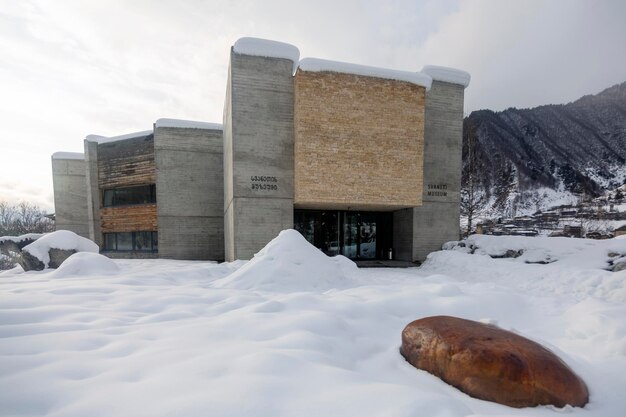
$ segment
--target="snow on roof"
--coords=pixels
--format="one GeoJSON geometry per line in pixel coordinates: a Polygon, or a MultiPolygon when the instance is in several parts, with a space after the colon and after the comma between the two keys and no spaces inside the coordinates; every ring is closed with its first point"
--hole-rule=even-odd
{"type": "Polygon", "coordinates": [[[107,137],[99,135],[90,134],[85,137],[85,140],[92,142],[97,142],[102,139],[106,139],[107,137]]]}
{"type": "Polygon", "coordinates": [[[201,129],[214,130],[223,130],[223,126],[222,124],[206,122],[175,119],[161,118],[156,121],[155,126],[156,128],[162,127],[185,128],[201,129]]]}
{"type": "Polygon", "coordinates": [[[296,46],[286,43],[258,38],[248,37],[244,37],[237,40],[233,46],[233,51],[238,54],[276,58],[280,58],[290,60],[295,64],[293,69],[295,73],[300,56],[300,51],[296,46]]]}
{"type": "Polygon", "coordinates": [[[432,80],[430,76],[424,73],[404,71],[373,67],[349,63],[313,58],[303,58],[299,64],[299,68],[304,71],[311,71],[318,72],[327,71],[352,74],[403,81],[409,82],[430,89],[432,80]]]}
{"type": "Polygon", "coordinates": [[[154,132],[151,130],[146,130],[144,131],[136,132],[118,136],[111,137],[107,137],[96,135],[89,135],[84,139],[90,142],[95,142],[101,144],[119,141],[135,138],[147,136],[154,132]]]}
{"type": "Polygon", "coordinates": [[[80,160],[84,160],[84,153],[68,152],[56,152],[52,154],[52,159],[61,159],[80,160]]]}
{"type": "Polygon", "coordinates": [[[421,73],[429,75],[433,80],[450,83],[463,85],[465,88],[469,85],[471,77],[468,72],[452,68],[440,66],[429,65],[422,67],[421,73]]]}

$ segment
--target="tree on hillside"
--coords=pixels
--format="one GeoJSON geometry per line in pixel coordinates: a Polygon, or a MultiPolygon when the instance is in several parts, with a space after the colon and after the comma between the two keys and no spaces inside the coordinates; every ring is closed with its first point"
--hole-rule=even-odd
{"type": "Polygon", "coordinates": [[[476,123],[469,121],[464,125],[463,152],[463,165],[462,182],[460,195],[461,199],[460,206],[461,215],[466,216],[468,220],[467,233],[467,237],[471,233],[473,221],[485,208],[488,201],[486,191],[482,184],[479,174],[480,170],[480,160],[478,154],[478,148],[476,142],[476,132],[477,128],[476,123]]]}

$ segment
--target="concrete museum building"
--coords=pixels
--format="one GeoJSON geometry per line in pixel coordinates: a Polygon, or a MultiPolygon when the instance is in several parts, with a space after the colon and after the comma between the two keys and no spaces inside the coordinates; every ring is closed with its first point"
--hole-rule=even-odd
{"type": "Polygon", "coordinates": [[[158,119],[150,130],[116,137],[86,136],[84,154],[57,152],[52,157],[57,229],[71,230],[95,241],[107,256],[221,260],[249,259],[283,229],[294,228],[328,255],[342,254],[353,259],[389,259],[420,261],[447,241],[458,239],[464,90],[471,77],[465,72],[443,67],[426,66],[419,72],[405,72],[309,58],[300,60],[298,49],[290,44],[244,37],[231,47],[223,124],[158,119]]]}

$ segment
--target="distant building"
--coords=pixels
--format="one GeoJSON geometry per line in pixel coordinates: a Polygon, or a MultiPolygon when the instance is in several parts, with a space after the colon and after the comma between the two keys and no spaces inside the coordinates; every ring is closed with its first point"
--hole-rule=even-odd
{"type": "Polygon", "coordinates": [[[615,237],[619,236],[624,235],[626,234],[626,225],[624,225],[614,230],[614,235],[615,237]]]}
{"type": "Polygon", "coordinates": [[[578,238],[582,237],[582,226],[565,225],[563,230],[563,234],[568,237],[574,237],[578,238]]]}
{"type": "Polygon", "coordinates": [[[423,261],[428,253],[459,237],[459,215],[463,102],[470,75],[462,71],[428,65],[420,72],[404,72],[315,59],[299,59],[299,50],[290,44],[243,37],[231,49],[223,125],[160,119],[150,131],[110,138],[90,136],[85,140],[85,159],[54,157],[56,217],[69,220],[58,225],[88,235],[110,256],[227,260],[250,258],[282,229],[294,228],[328,255],[342,254],[353,259],[382,259],[392,254],[398,260],[423,261]],[[70,173],[57,167],[65,164],[83,173],[82,180],[69,181],[70,173]],[[70,202],[69,195],[76,196],[76,202],[70,202]]]}

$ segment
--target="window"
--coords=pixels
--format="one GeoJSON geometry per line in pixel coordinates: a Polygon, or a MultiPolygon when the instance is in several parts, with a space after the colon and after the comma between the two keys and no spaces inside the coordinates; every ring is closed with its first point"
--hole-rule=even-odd
{"type": "Polygon", "coordinates": [[[143,204],[156,203],[156,188],[154,184],[151,185],[137,186],[112,189],[105,189],[103,193],[103,206],[106,207],[143,204]]]}
{"type": "Polygon", "coordinates": [[[130,251],[153,252],[158,252],[158,232],[154,231],[138,231],[135,232],[104,233],[104,243],[106,251],[130,251]]]}

